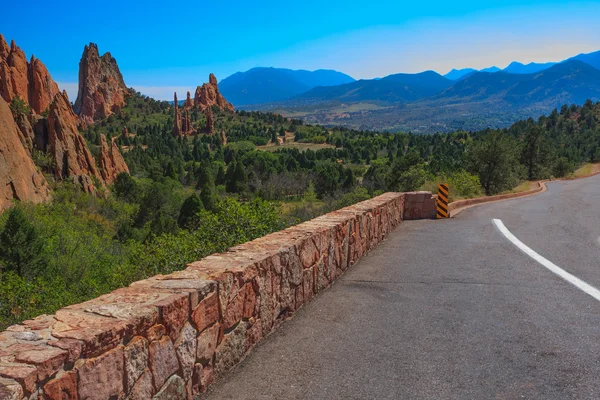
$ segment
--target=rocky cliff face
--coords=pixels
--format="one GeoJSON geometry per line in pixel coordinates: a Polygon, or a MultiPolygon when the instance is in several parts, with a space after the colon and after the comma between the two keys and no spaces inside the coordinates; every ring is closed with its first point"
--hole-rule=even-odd
{"type": "Polygon", "coordinates": [[[182,136],[195,134],[200,130],[210,135],[214,135],[214,118],[212,108],[214,106],[226,111],[233,112],[235,108],[220,94],[216,77],[211,73],[209,77],[209,82],[197,87],[193,102],[189,92],[187,92],[186,100],[183,105],[182,110],[179,106],[176,93],[174,97],[174,119],[172,132],[174,136],[182,136]],[[194,129],[190,117],[189,110],[195,110],[203,111],[206,117],[206,124],[204,128],[194,129]]]}
{"type": "Polygon", "coordinates": [[[17,96],[29,104],[34,112],[39,114],[47,110],[54,97],[59,91],[57,84],[53,81],[47,69],[41,61],[32,56],[28,63],[24,52],[12,41],[9,48],[4,38],[0,33],[0,95],[8,104],[17,96]]]}
{"type": "Polygon", "coordinates": [[[56,96],[50,107],[48,119],[48,146],[47,150],[53,157],[56,163],[55,176],[61,180],[71,177],[75,182],[79,183],[86,192],[95,193],[96,189],[92,178],[96,177],[102,182],[102,176],[90,151],[83,137],[78,133],[78,119],[72,109],[66,92],[62,92],[56,96]]]}
{"type": "Polygon", "coordinates": [[[100,57],[96,43],[91,43],[85,47],[79,66],[79,86],[77,99],[74,105],[74,109],[81,119],[82,124],[86,125],[91,123],[95,120],[106,118],[119,109],[125,104],[125,99],[128,94],[128,91],[118,67],[116,60],[108,52],[100,57]]]}
{"type": "Polygon", "coordinates": [[[98,162],[99,160],[100,171],[104,182],[108,184],[112,184],[120,173],[126,172],[125,173],[129,174],[129,170],[120,152],[117,144],[113,140],[109,146],[105,135],[100,135],[101,145],[99,157],[98,162]]]}
{"type": "Polygon", "coordinates": [[[13,199],[35,202],[37,203],[45,201],[50,198],[50,190],[44,177],[38,170],[21,142],[20,136],[20,132],[14,120],[8,104],[5,100],[0,98],[0,212],[10,206],[13,199]]]}
{"type": "Polygon", "coordinates": [[[176,92],[174,95],[174,118],[173,125],[172,134],[177,137],[195,134],[196,132],[192,125],[191,119],[189,113],[189,109],[188,104],[191,104],[190,93],[187,93],[187,98],[184,104],[183,109],[180,110],[176,92]]]}
{"type": "Polygon", "coordinates": [[[209,82],[197,87],[194,99],[194,106],[203,110],[214,105],[215,105],[222,109],[230,112],[234,110],[233,105],[226,100],[221,94],[218,89],[218,83],[216,78],[212,72],[209,76],[209,82]]]}
{"type": "MultiPolygon", "coordinates": [[[[44,177],[38,170],[31,157],[34,149],[50,154],[55,162],[55,168],[44,172],[53,174],[57,180],[74,179],[86,192],[95,193],[98,185],[111,184],[119,173],[129,171],[115,142],[109,146],[105,137],[101,145],[99,160],[102,168],[98,168],[96,161],[78,130],[79,120],[72,107],[65,91],[61,93],[43,63],[34,57],[28,63],[24,53],[12,40],[10,48],[0,34],[0,95],[2,99],[0,143],[0,210],[7,207],[11,199],[16,199],[39,202],[49,198],[49,189],[44,177]],[[17,95],[31,107],[31,113],[12,114],[8,105],[17,95]],[[39,114],[48,111],[47,119],[39,114]]],[[[81,96],[81,110],[93,110],[92,116],[97,116],[123,103],[127,90],[113,58],[108,53],[99,58],[95,44],[86,49],[81,63],[84,67],[83,91],[90,96],[81,96]]],[[[80,80],[80,95],[82,86],[80,80]]]]}

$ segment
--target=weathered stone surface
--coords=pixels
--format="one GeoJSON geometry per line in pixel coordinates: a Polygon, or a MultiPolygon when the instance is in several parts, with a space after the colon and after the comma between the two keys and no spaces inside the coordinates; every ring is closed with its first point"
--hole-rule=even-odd
{"type": "Polygon", "coordinates": [[[60,374],[55,378],[50,380],[44,385],[43,390],[46,399],[51,400],[74,400],[78,399],[77,382],[77,375],[76,371],[67,371],[60,374]]]}
{"type": "Polygon", "coordinates": [[[68,353],[67,357],[66,362],[73,363],[79,359],[82,353],[83,343],[79,340],[67,338],[62,338],[58,340],[51,340],[46,343],[50,346],[56,347],[64,350],[68,353]]]}
{"type": "Polygon", "coordinates": [[[166,330],[164,326],[160,324],[157,324],[148,329],[147,334],[147,338],[150,342],[161,339],[166,333],[166,330]]]}
{"type": "Polygon", "coordinates": [[[68,355],[66,351],[57,348],[46,346],[36,346],[35,349],[23,351],[16,354],[15,361],[36,366],[38,379],[43,380],[51,376],[62,367],[68,355]]]}
{"type": "Polygon", "coordinates": [[[159,309],[159,314],[160,322],[165,326],[167,333],[173,341],[176,340],[180,332],[190,315],[189,304],[189,295],[186,293],[178,293],[156,303],[155,304],[159,309]]]}
{"type": "Polygon", "coordinates": [[[74,105],[75,112],[80,116],[82,124],[87,125],[98,119],[103,119],[122,108],[129,93],[118,67],[116,60],[108,52],[101,56],[99,54],[97,44],[91,43],[85,46],[79,66],[79,86],[78,95],[74,105]]]}
{"type": "Polygon", "coordinates": [[[203,366],[202,364],[196,364],[194,368],[194,373],[192,381],[192,393],[195,395],[201,393],[206,392],[208,386],[214,382],[214,370],[212,364],[207,365],[203,366]]]}
{"type": "Polygon", "coordinates": [[[17,96],[30,105],[35,113],[40,114],[48,108],[54,97],[59,91],[57,84],[53,81],[43,63],[33,56],[28,64],[24,52],[12,41],[9,48],[1,34],[0,36],[0,95],[8,104],[17,96]]]}
{"type": "Polygon", "coordinates": [[[123,346],[119,346],[98,357],[86,360],[77,366],[78,376],[78,394],[81,399],[108,399],[112,397],[121,397],[123,394],[124,362],[123,364],[124,355],[123,346]]]}
{"type": "Polygon", "coordinates": [[[216,324],[205,330],[198,336],[197,343],[197,353],[196,357],[198,361],[205,365],[210,362],[211,362],[215,353],[220,333],[221,328],[219,324],[216,324]]]}
{"type": "Polygon", "coordinates": [[[219,317],[219,299],[216,293],[214,292],[206,296],[198,305],[194,310],[192,314],[192,318],[199,332],[201,332],[208,327],[218,321],[219,317]]]}
{"type": "Polygon", "coordinates": [[[191,98],[191,95],[189,91],[187,91],[186,99],[185,102],[184,107],[187,109],[189,109],[193,107],[193,102],[191,98]]]}
{"type": "Polygon", "coordinates": [[[245,324],[241,323],[232,331],[225,335],[221,343],[216,349],[215,358],[214,371],[217,376],[221,375],[225,372],[233,367],[243,359],[245,352],[245,347],[246,329],[245,324]]]}
{"type": "Polygon", "coordinates": [[[44,64],[33,56],[30,58],[29,69],[30,85],[29,90],[29,103],[33,110],[38,114],[40,114],[48,109],[55,96],[60,92],[57,84],[53,80],[44,64]]]}
{"type": "Polygon", "coordinates": [[[175,347],[183,379],[187,382],[192,376],[194,364],[196,360],[197,342],[197,333],[190,323],[186,323],[179,337],[175,343],[175,347]]]}
{"type": "Polygon", "coordinates": [[[200,390],[201,392],[205,392],[207,390],[208,386],[214,382],[214,370],[213,366],[210,364],[208,365],[203,367],[201,372],[200,379],[200,390]]]}
{"type": "Polygon", "coordinates": [[[174,92],[174,114],[173,125],[172,134],[177,137],[182,136],[181,117],[179,110],[179,106],[178,101],[177,94],[178,93],[174,92]]]}
{"type": "Polygon", "coordinates": [[[114,140],[111,141],[110,147],[104,134],[100,134],[100,139],[101,145],[98,160],[102,177],[105,183],[112,184],[120,173],[125,173],[129,174],[129,170],[122,156],[118,146],[114,140]]]}
{"type": "Polygon", "coordinates": [[[127,325],[126,321],[122,321],[115,318],[108,318],[92,313],[87,313],[76,307],[82,307],[79,305],[75,305],[57,311],[55,315],[56,321],[52,328],[52,334],[55,338],[62,339],[73,339],[82,342],[81,353],[82,357],[86,358],[91,357],[96,357],[108,350],[116,347],[121,341],[127,330],[127,325]]]}
{"type": "Polygon", "coordinates": [[[207,107],[205,111],[206,121],[206,125],[205,130],[206,134],[211,135],[215,134],[214,133],[214,116],[212,111],[212,107],[207,107]]]}
{"type": "Polygon", "coordinates": [[[20,384],[13,380],[4,378],[0,378],[0,399],[5,400],[22,400],[24,395],[23,390],[20,384]]]}
{"type": "Polygon", "coordinates": [[[221,94],[218,89],[218,85],[216,77],[211,73],[209,77],[209,82],[197,87],[194,98],[194,106],[203,109],[203,110],[214,105],[223,110],[232,112],[234,109],[233,105],[228,102],[221,94]]]}
{"type": "Polygon", "coordinates": [[[153,385],[152,378],[152,374],[149,369],[146,369],[137,381],[133,387],[127,399],[130,400],[146,400],[151,398],[156,391],[153,385]]]}
{"type": "Polygon", "coordinates": [[[124,351],[125,383],[125,392],[130,392],[137,381],[147,368],[148,364],[148,341],[142,337],[135,337],[125,346],[124,351]]]}
{"type": "Polygon", "coordinates": [[[158,388],[162,387],[167,378],[178,371],[179,365],[175,349],[169,337],[165,336],[160,340],[151,342],[149,346],[149,361],[150,369],[152,373],[154,386],[158,388]]]}
{"type": "Polygon", "coordinates": [[[102,182],[103,180],[95,160],[86,144],[85,139],[79,134],[77,126],[78,120],[71,107],[67,94],[63,91],[55,97],[51,105],[48,120],[48,151],[52,156],[55,162],[55,176],[60,180],[71,178],[81,185],[86,192],[95,193],[96,189],[91,178],[96,177],[102,182]]]}
{"type": "Polygon", "coordinates": [[[8,105],[4,100],[0,98],[0,211],[9,207],[13,199],[38,203],[46,201],[50,198],[50,189],[43,175],[37,168],[28,154],[20,139],[20,132],[14,121],[8,105]]]}
{"type": "Polygon", "coordinates": [[[30,365],[14,363],[0,363],[0,377],[11,379],[19,383],[27,394],[33,393],[35,391],[37,380],[37,371],[35,367],[30,365]]]}
{"type": "Polygon", "coordinates": [[[185,383],[181,377],[175,375],[170,378],[153,398],[153,400],[185,400],[187,396],[186,388],[185,383]]]}

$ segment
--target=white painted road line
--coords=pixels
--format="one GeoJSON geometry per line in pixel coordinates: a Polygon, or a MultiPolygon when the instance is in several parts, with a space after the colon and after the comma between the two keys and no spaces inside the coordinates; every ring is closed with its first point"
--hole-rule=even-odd
{"type": "Polygon", "coordinates": [[[505,237],[525,253],[552,272],[560,277],[596,299],[596,300],[600,301],[600,290],[599,290],[571,274],[562,269],[533,250],[523,243],[508,230],[501,220],[497,219],[491,220],[505,237]]]}

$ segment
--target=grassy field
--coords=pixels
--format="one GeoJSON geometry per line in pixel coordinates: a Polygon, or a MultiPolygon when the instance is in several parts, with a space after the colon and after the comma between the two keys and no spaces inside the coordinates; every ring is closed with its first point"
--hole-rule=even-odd
{"type": "Polygon", "coordinates": [[[315,151],[320,149],[329,148],[335,148],[335,146],[329,144],[323,143],[325,144],[303,143],[292,142],[290,143],[286,143],[278,146],[270,144],[263,146],[257,146],[257,150],[270,151],[275,151],[279,149],[286,148],[296,148],[300,150],[300,151],[304,151],[308,149],[315,151]]]}
{"type": "Polygon", "coordinates": [[[296,148],[302,151],[309,149],[315,151],[320,149],[329,148],[334,148],[336,146],[325,143],[321,144],[309,143],[300,143],[294,141],[294,132],[286,132],[285,139],[283,144],[277,145],[271,142],[269,144],[262,146],[257,146],[257,150],[270,151],[275,151],[279,149],[286,148],[296,148]]]}
{"type": "Polygon", "coordinates": [[[569,177],[574,178],[582,177],[585,176],[600,172],[600,164],[596,164],[589,163],[585,164],[570,175],[569,177]]]}

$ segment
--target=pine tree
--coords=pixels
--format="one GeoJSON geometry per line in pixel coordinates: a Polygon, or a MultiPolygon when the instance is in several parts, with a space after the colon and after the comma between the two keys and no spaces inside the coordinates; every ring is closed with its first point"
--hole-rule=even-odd
{"type": "Polygon", "coordinates": [[[205,184],[200,194],[200,198],[205,209],[209,211],[216,211],[217,201],[218,203],[218,198],[214,182],[212,179],[212,176],[209,175],[209,180],[205,184]]]}
{"type": "Polygon", "coordinates": [[[22,209],[17,206],[8,211],[8,217],[4,228],[0,234],[0,268],[9,271],[13,271],[21,276],[31,278],[36,275],[43,263],[40,255],[43,244],[36,229],[27,218],[22,209]]]}
{"type": "Polygon", "coordinates": [[[199,212],[203,209],[203,205],[201,200],[196,193],[194,193],[185,200],[181,207],[179,216],[178,220],[178,224],[180,228],[185,229],[189,227],[191,223],[196,217],[198,212],[199,212]]]}

